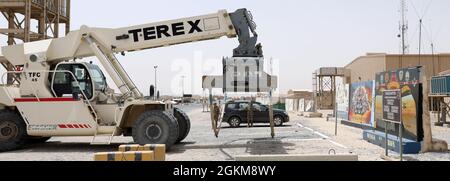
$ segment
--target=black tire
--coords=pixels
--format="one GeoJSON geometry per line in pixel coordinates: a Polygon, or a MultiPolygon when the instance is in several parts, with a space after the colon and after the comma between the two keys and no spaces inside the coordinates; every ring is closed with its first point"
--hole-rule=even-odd
{"type": "Polygon", "coordinates": [[[229,117],[228,124],[231,126],[229,127],[236,128],[240,127],[240,125],[242,122],[240,118],[236,116],[234,116],[230,118],[229,117]]]}
{"type": "Polygon", "coordinates": [[[150,144],[165,144],[167,149],[168,149],[176,142],[178,138],[179,130],[178,124],[176,118],[171,114],[167,112],[155,110],[156,111],[149,111],[142,113],[134,124],[132,130],[132,136],[135,142],[141,145],[150,144]]]}
{"type": "Polygon", "coordinates": [[[177,121],[179,128],[179,135],[177,140],[176,143],[179,143],[185,139],[188,135],[190,131],[191,125],[190,120],[187,114],[182,110],[178,108],[174,108],[174,115],[177,121]]]}
{"type": "Polygon", "coordinates": [[[34,144],[44,143],[48,141],[48,140],[52,138],[50,137],[28,137],[26,141],[27,143],[34,144]]]}
{"type": "Polygon", "coordinates": [[[7,111],[3,110],[4,111],[0,111],[0,152],[9,151],[15,150],[21,148],[25,143],[27,136],[26,129],[26,125],[21,116],[16,113],[11,111],[7,111]]]}
{"type": "Polygon", "coordinates": [[[274,126],[278,127],[283,126],[284,120],[285,119],[281,116],[278,115],[274,116],[274,126]]]}

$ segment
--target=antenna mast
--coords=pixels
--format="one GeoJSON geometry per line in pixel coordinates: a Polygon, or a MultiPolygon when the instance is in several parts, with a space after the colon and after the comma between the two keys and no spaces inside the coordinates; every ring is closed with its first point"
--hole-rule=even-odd
{"type": "Polygon", "coordinates": [[[409,46],[407,40],[409,25],[408,27],[407,15],[408,9],[406,0],[400,0],[400,15],[401,13],[400,27],[399,27],[401,32],[400,33],[399,38],[401,38],[401,52],[403,55],[409,53],[409,46]]]}

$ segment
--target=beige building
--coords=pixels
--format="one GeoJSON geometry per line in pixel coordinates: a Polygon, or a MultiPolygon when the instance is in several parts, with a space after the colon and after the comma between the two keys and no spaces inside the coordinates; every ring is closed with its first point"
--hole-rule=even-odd
{"type": "Polygon", "coordinates": [[[312,92],[308,90],[289,90],[287,95],[285,98],[286,110],[289,111],[300,112],[304,112],[310,109],[306,109],[306,108],[309,104],[307,103],[313,102],[314,98],[313,96],[313,92],[312,92]]]}
{"type": "Polygon", "coordinates": [[[428,79],[433,76],[445,71],[450,70],[450,53],[444,54],[440,54],[432,55],[428,54],[422,55],[408,54],[410,55],[386,54],[372,54],[368,54],[357,58],[345,67],[347,69],[351,71],[351,77],[347,77],[347,82],[351,83],[363,81],[375,80],[376,73],[393,70],[401,68],[405,68],[419,66],[423,66],[428,79]]]}
{"type": "Polygon", "coordinates": [[[312,100],[313,98],[313,93],[311,91],[307,90],[289,90],[288,93],[287,98],[292,99],[303,99],[312,100]]]}

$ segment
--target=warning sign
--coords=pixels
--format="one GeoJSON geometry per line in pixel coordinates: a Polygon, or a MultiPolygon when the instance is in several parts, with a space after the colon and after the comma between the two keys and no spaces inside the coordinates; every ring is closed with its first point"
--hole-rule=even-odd
{"type": "Polygon", "coordinates": [[[383,92],[383,119],[387,121],[400,123],[401,117],[401,94],[400,90],[388,90],[383,92]]]}

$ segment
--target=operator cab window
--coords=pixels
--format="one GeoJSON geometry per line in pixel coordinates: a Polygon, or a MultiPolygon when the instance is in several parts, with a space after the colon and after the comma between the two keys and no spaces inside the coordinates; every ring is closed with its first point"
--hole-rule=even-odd
{"type": "Polygon", "coordinates": [[[57,67],[52,84],[52,88],[54,92],[56,97],[63,97],[69,95],[83,95],[82,92],[85,94],[87,99],[91,99],[93,96],[93,87],[91,77],[89,74],[89,72],[84,65],[80,64],[62,64],[57,67]]]}
{"type": "Polygon", "coordinates": [[[93,81],[95,85],[95,91],[99,91],[104,92],[107,87],[107,85],[106,78],[101,70],[98,66],[94,65],[90,64],[92,65],[89,65],[89,68],[92,75],[91,76],[93,81]]]}

